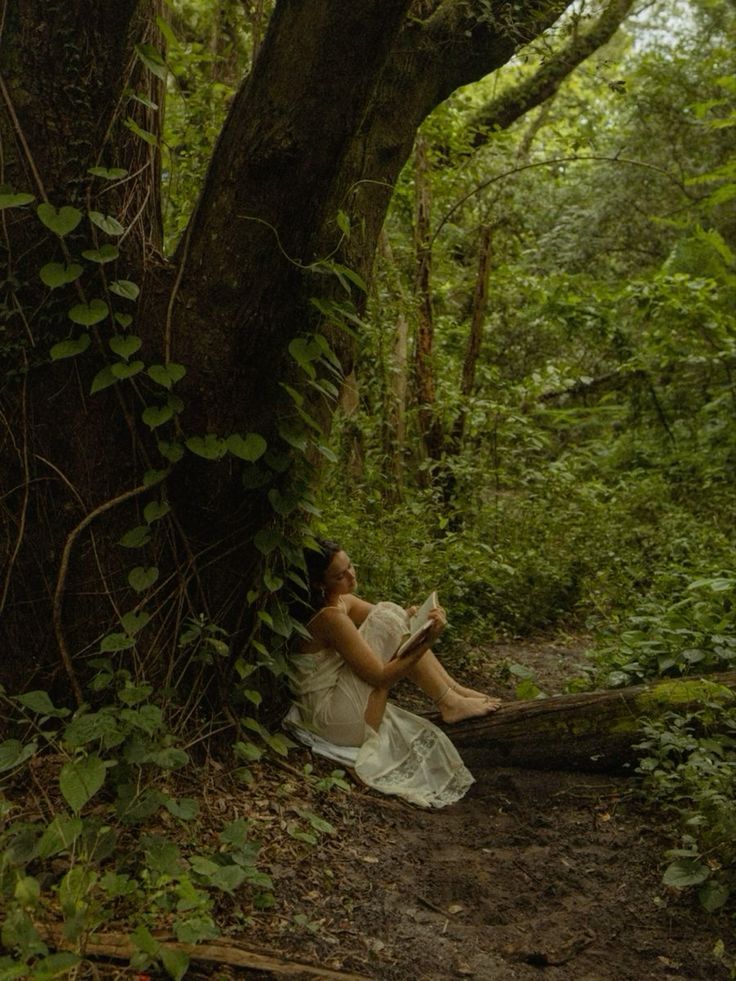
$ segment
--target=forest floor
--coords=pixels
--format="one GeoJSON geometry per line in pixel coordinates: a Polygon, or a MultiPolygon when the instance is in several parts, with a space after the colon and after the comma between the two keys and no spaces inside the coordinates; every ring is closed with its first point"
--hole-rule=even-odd
{"type": "MultiPolygon", "coordinates": [[[[259,779],[261,828],[285,829],[306,806],[324,816],[335,828],[311,846],[293,838],[264,834],[261,866],[274,880],[276,907],[231,924],[230,939],[330,970],[382,981],[438,981],[455,978],[610,981],[657,979],[724,979],[732,976],[733,920],[700,911],[695,896],[667,889],[661,882],[664,849],[671,845],[659,816],[640,801],[630,777],[474,767],[476,782],[465,800],[444,810],[427,812],[360,788],[311,796],[296,774],[311,761],[317,774],[328,775],[334,766],[297,749],[281,770],[259,779]]],[[[565,680],[577,673],[584,656],[581,645],[568,640],[497,646],[464,680],[506,698],[513,697],[514,679],[499,683],[498,665],[515,661],[531,669],[538,686],[550,695],[563,689],[565,680]]],[[[271,978],[271,972],[230,973],[223,967],[187,977],[271,978]]],[[[410,708],[429,710],[403,693],[398,699],[410,708]]],[[[297,978],[329,976],[296,971],[297,978]]]]}

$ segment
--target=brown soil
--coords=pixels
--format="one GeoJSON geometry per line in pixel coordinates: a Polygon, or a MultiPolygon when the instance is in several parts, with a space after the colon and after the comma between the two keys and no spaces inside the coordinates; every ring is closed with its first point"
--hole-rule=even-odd
{"type": "MultiPolygon", "coordinates": [[[[269,952],[318,967],[318,974],[297,967],[287,976],[307,981],[333,970],[381,981],[440,981],[463,977],[489,981],[540,979],[547,981],[644,981],[648,979],[724,979],[735,976],[733,922],[727,914],[706,916],[692,894],[667,890],[661,883],[664,850],[673,845],[659,815],[643,806],[632,778],[474,767],[476,782],[465,800],[444,810],[427,812],[355,785],[350,791],[322,787],[315,778],[329,778],[335,766],[298,748],[287,757],[253,765],[253,784],[245,787],[212,757],[171,777],[173,794],[198,798],[201,818],[185,826],[161,812],[161,835],[182,838],[182,846],[205,854],[219,848],[218,833],[227,821],[248,819],[261,846],[257,867],[273,879],[273,905],[259,910],[247,886],[218,899],[219,943],[269,952]]],[[[579,673],[585,661],[583,645],[567,637],[564,641],[500,645],[478,657],[467,655],[458,676],[468,683],[509,699],[519,676],[508,669],[516,663],[531,669],[537,686],[549,694],[563,690],[566,679],[579,673]]],[[[162,978],[166,975],[153,966],[140,974],[92,949],[77,978],[162,978]]],[[[228,967],[225,956],[214,966],[193,958],[186,979],[255,979],[285,975],[228,967]]],[[[57,780],[38,771],[34,788],[15,788],[28,815],[54,805],[47,795],[57,780]]],[[[408,689],[396,693],[402,703],[421,712],[431,708],[408,689]]],[[[135,924],[109,921],[102,930],[125,938],[135,924]]],[[[166,943],[173,939],[165,920],[157,918],[157,935],[166,943]]],[[[44,927],[55,926],[52,902],[44,927]]]]}
{"type": "MultiPolygon", "coordinates": [[[[703,914],[693,896],[669,891],[661,883],[664,850],[671,845],[659,816],[645,809],[628,778],[519,770],[484,770],[475,765],[476,784],[463,802],[441,811],[425,812],[356,787],[350,795],[334,791],[321,799],[320,811],[337,829],[314,846],[269,862],[264,851],[265,866],[274,879],[279,911],[255,915],[249,928],[233,930],[241,941],[264,944],[294,958],[384,981],[439,981],[452,978],[525,979],[612,981],[655,979],[715,979],[732,977],[726,958],[713,952],[720,939],[733,954],[732,925],[728,918],[703,914]]],[[[561,690],[564,678],[576,673],[584,658],[579,645],[542,642],[496,648],[483,677],[463,678],[509,698],[517,678],[501,684],[508,661],[533,668],[537,685],[549,693],[561,690]]],[[[299,769],[311,759],[307,751],[290,753],[289,766],[299,769]]],[[[314,760],[318,773],[329,774],[332,764],[314,760]]],[[[422,707],[406,693],[399,699],[413,707],[422,707]]]]}

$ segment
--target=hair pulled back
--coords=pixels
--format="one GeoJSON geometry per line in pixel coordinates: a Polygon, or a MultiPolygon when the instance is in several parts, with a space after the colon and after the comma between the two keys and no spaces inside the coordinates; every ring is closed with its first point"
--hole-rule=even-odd
{"type": "Polygon", "coordinates": [[[307,577],[309,610],[307,615],[310,617],[325,605],[324,579],[325,574],[335,555],[342,550],[342,546],[336,542],[328,539],[317,539],[317,548],[305,549],[304,553],[307,577]]]}

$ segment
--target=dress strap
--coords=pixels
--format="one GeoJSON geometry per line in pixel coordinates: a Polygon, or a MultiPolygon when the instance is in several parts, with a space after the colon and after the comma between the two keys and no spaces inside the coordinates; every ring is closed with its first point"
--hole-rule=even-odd
{"type": "Polygon", "coordinates": [[[335,609],[347,614],[347,607],[342,595],[335,604],[327,604],[314,613],[312,617],[306,622],[305,626],[307,627],[326,610],[335,609]]]}

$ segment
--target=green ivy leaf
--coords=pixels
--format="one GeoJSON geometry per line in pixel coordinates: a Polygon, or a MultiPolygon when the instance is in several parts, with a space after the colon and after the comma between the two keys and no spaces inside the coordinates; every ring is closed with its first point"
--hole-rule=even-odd
{"type": "Polygon", "coordinates": [[[113,373],[110,366],[106,366],[98,372],[92,382],[90,389],[90,394],[94,394],[116,383],[117,379],[113,373]]]}
{"type": "Polygon", "coordinates": [[[116,260],[119,256],[119,251],[116,247],[109,243],[105,243],[99,249],[91,250],[86,250],[82,252],[82,256],[90,261],[100,264],[105,264],[116,260]]]}
{"type": "Polygon", "coordinates": [[[129,173],[127,169],[116,167],[111,168],[99,167],[88,168],[88,172],[94,176],[100,177],[109,180],[116,180],[126,176],[129,173]]]}
{"type": "Polygon", "coordinates": [[[256,547],[262,554],[267,555],[283,544],[283,537],[277,530],[265,528],[259,531],[254,537],[254,543],[256,547]]]}
{"type": "Polygon", "coordinates": [[[214,434],[210,433],[203,437],[197,436],[191,437],[185,441],[185,446],[193,453],[208,460],[216,460],[224,456],[227,451],[227,447],[225,441],[214,434]]]}
{"type": "Polygon", "coordinates": [[[44,284],[52,289],[68,284],[76,280],[83,271],[83,267],[77,263],[65,264],[52,262],[43,266],[39,273],[41,279],[44,284]]]}
{"type": "Polygon", "coordinates": [[[173,816],[185,821],[189,821],[196,817],[199,811],[199,805],[196,800],[189,798],[170,798],[165,801],[164,806],[173,816]]]}
{"type": "Polygon", "coordinates": [[[164,441],[163,440],[158,442],[158,449],[163,456],[172,463],[178,462],[184,456],[184,448],[180,443],[164,441]]]}
{"type": "Polygon", "coordinates": [[[175,363],[169,363],[165,365],[157,364],[152,365],[147,369],[147,373],[152,380],[166,388],[171,389],[173,385],[182,379],[186,372],[186,368],[182,365],[175,363]]]}
{"type": "Polygon", "coordinates": [[[144,592],[158,580],[159,576],[159,571],[157,567],[136,567],[132,569],[128,576],[128,582],[135,592],[140,593],[144,592]]]}
{"type": "Polygon", "coordinates": [[[84,759],[68,763],[63,766],[60,773],[59,781],[61,792],[72,810],[78,814],[84,806],[100,789],[104,784],[106,773],[105,763],[98,756],[92,755],[84,759]]]}
{"type": "Polygon", "coordinates": [[[67,235],[78,226],[83,216],[79,210],[70,206],[64,206],[58,209],[48,203],[42,203],[36,208],[38,217],[46,227],[61,237],[67,235]]]}
{"type": "Polygon", "coordinates": [[[725,905],[731,893],[731,891],[725,883],[711,879],[702,886],[698,893],[699,901],[701,905],[707,912],[711,913],[725,905]]]}
{"type": "Polygon", "coordinates": [[[117,311],[116,310],[114,317],[115,321],[124,329],[130,326],[133,321],[132,315],[117,311]]]}
{"type": "Polygon", "coordinates": [[[114,236],[122,235],[125,230],[124,226],[112,216],[106,215],[96,211],[90,211],[88,215],[90,221],[107,234],[114,236]]]}
{"type": "Polygon", "coordinates": [[[100,643],[100,651],[106,653],[112,653],[130,649],[136,645],[134,639],[127,634],[119,632],[114,632],[105,636],[100,643]]]}
{"type": "Polygon", "coordinates": [[[147,544],[150,539],[150,529],[148,525],[141,525],[132,529],[123,535],[118,543],[124,547],[129,548],[136,548],[147,544]]]}
{"type": "Polygon", "coordinates": [[[109,283],[109,288],[113,293],[129,300],[136,300],[140,293],[140,289],[134,282],[127,280],[117,280],[109,283]]]}
{"type": "Polygon", "coordinates": [[[18,192],[20,193],[4,193],[0,194],[0,210],[15,207],[21,207],[35,201],[35,196],[28,193],[18,192]]]}
{"type": "Polygon", "coordinates": [[[244,438],[238,434],[233,434],[228,437],[226,441],[226,445],[227,449],[230,453],[238,458],[252,463],[261,457],[267,448],[267,442],[260,434],[254,433],[248,433],[244,438]]]}
{"type": "Polygon", "coordinates": [[[21,764],[27,759],[34,755],[37,749],[37,743],[24,744],[14,738],[0,743],[0,772],[7,771],[21,764]]]}
{"type": "Polygon", "coordinates": [[[284,579],[268,571],[266,571],[263,576],[263,582],[266,588],[270,592],[276,592],[284,585],[284,579]]]}
{"type": "Polygon", "coordinates": [[[82,334],[78,338],[66,340],[53,345],[49,353],[52,361],[55,361],[81,354],[90,346],[91,340],[88,334],[82,334]]]}
{"type": "Polygon", "coordinates": [[[142,484],[147,487],[160,483],[168,475],[169,471],[161,469],[152,469],[145,471],[142,484]]]}
{"type": "Polygon", "coordinates": [[[169,504],[165,502],[151,501],[144,507],[144,519],[149,525],[165,516],[171,509],[169,504]]]}
{"type": "Polygon", "coordinates": [[[117,362],[110,366],[110,371],[114,378],[121,380],[132,377],[143,371],[145,366],[142,361],[138,360],[129,363],[117,362]]]}
{"type": "Polygon", "coordinates": [[[150,620],[150,614],[146,612],[134,613],[136,612],[129,612],[121,618],[121,624],[127,635],[131,637],[136,635],[150,620]]]}
{"type": "Polygon", "coordinates": [[[150,406],[145,409],[142,414],[142,420],[152,430],[162,425],[171,419],[174,414],[173,408],[168,404],[160,407],[150,406]]]}
{"type": "Polygon", "coordinates": [[[129,116],[124,122],[124,124],[129,130],[149,144],[153,146],[158,146],[158,139],[156,135],[142,128],[129,116]]]}
{"type": "Polygon", "coordinates": [[[676,861],[670,864],[665,871],[662,880],[664,884],[678,888],[684,888],[688,886],[702,884],[711,875],[711,869],[697,858],[690,858],[676,861]]]}
{"type": "Polygon", "coordinates": [[[152,45],[143,43],[135,44],[135,50],[138,57],[148,70],[162,81],[166,81],[168,70],[164,59],[159,51],[152,45]]]}
{"type": "Polygon", "coordinates": [[[48,858],[62,851],[69,850],[83,830],[83,821],[79,818],[63,813],[57,815],[46,828],[37,846],[38,856],[43,859],[48,858]]]}
{"type": "Polygon", "coordinates": [[[114,335],[108,342],[111,349],[116,355],[127,360],[130,356],[140,349],[142,342],[141,338],[135,335],[114,335]]]}
{"type": "Polygon", "coordinates": [[[76,305],[68,311],[68,317],[75,323],[85,326],[91,326],[103,320],[108,315],[109,309],[107,304],[102,299],[94,299],[87,303],[82,303],[76,305]]]}
{"type": "Polygon", "coordinates": [[[190,961],[189,955],[184,951],[178,948],[169,946],[162,944],[159,952],[159,956],[164,967],[168,975],[175,981],[179,981],[186,976],[189,967],[190,961]]]}
{"type": "Polygon", "coordinates": [[[66,708],[56,708],[53,704],[47,692],[42,690],[35,690],[17,696],[16,701],[25,707],[38,714],[44,716],[62,718],[70,714],[70,710],[66,708]]]}

